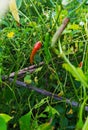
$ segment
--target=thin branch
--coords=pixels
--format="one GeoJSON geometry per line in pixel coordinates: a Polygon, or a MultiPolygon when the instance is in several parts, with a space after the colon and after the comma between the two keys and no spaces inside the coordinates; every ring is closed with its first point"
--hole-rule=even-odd
{"type": "MultiPolygon", "coordinates": [[[[37,68],[39,67],[37,66],[40,66],[44,64],[44,62],[40,62],[39,65],[33,65],[25,68],[19,71],[17,75],[19,76],[26,73],[27,71],[31,73],[37,68]]],[[[11,73],[9,77],[10,77],[10,78],[15,76],[16,72],[12,72],[14,73],[11,73]]]]}
{"type": "MultiPolygon", "coordinates": [[[[15,75],[16,73],[18,77],[23,76],[24,76],[25,73],[28,72],[32,73],[33,72],[40,66],[44,65],[45,63],[44,62],[40,62],[39,65],[32,65],[23,69],[19,70],[17,74],[17,72],[13,72],[8,76],[10,77],[6,76],[2,76],[2,80],[8,79],[9,78],[13,78],[15,75]]],[[[59,61],[58,64],[63,64],[65,62],[63,61],[59,61]]],[[[78,58],[79,59],[83,56],[79,55],[78,58]]],[[[73,58],[71,59],[70,60],[70,61],[74,61],[74,58],[73,58]]],[[[54,59],[53,58],[53,60],[54,60],[54,59]]]]}
{"type": "Polygon", "coordinates": [[[33,65],[20,70],[17,72],[13,72],[8,76],[10,77],[6,76],[2,76],[2,80],[8,79],[9,78],[13,78],[17,73],[17,77],[18,76],[24,75],[27,71],[28,72],[32,73],[33,72],[40,66],[44,64],[44,62],[40,62],[39,65],[33,65]]]}
{"type": "MultiPolygon", "coordinates": [[[[50,92],[43,89],[38,88],[31,85],[29,85],[23,82],[16,80],[16,84],[19,86],[21,86],[25,88],[27,88],[31,90],[33,90],[37,92],[46,96],[48,96],[54,98],[56,100],[61,101],[65,101],[66,103],[71,105],[75,107],[80,107],[80,104],[78,102],[72,101],[68,99],[66,99],[62,97],[60,97],[56,94],[54,94],[50,92]]],[[[10,81],[8,82],[12,82],[15,80],[12,78],[7,79],[10,81]]],[[[85,106],[85,111],[88,111],[88,106],[85,106]]]]}

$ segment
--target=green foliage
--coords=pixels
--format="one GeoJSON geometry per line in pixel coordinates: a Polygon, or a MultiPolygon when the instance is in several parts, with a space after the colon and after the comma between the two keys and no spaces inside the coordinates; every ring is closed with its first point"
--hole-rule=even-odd
{"type": "Polygon", "coordinates": [[[70,65],[65,63],[63,64],[63,68],[65,68],[69,72],[72,74],[73,77],[75,78],[75,80],[80,81],[81,83],[80,76],[84,81],[87,82],[87,79],[86,76],[84,74],[81,68],[78,67],[77,68],[72,65],[72,67],[70,65]],[[77,72],[77,74],[73,70],[74,69],[77,72]],[[79,75],[76,75],[79,74],[79,75]],[[72,69],[72,68],[74,68],[72,69]]]}
{"type": "Polygon", "coordinates": [[[87,130],[88,128],[88,117],[87,117],[84,125],[82,129],[83,130],[87,130]]]}
{"type": "Polygon", "coordinates": [[[21,7],[22,3],[23,0],[16,0],[17,5],[18,9],[21,7]]]}
{"type": "Polygon", "coordinates": [[[50,123],[46,123],[41,125],[38,127],[38,130],[42,130],[40,129],[45,130],[52,130],[52,125],[51,127],[50,123]]]}
{"type": "Polygon", "coordinates": [[[16,0],[20,18],[20,24],[17,23],[9,12],[5,15],[0,24],[0,113],[0,130],[24,130],[28,129],[33,130],[54,130],[52,129],[61,130],[83,129],[87,129],[88,118],[85,123],[87,115],[84,109],[87,104],[88,92],[88,44],[88,31],[87,24],[88,26],[87,14],[88,10],[84,0],[83,0],[81,4],[78,0],[74,0],[70,1],[66,6],[62,5],[62,1],[54,0],[20,0],[16,0]],[[61,25],[64,18],[69,16],[70,21],[67,26],[59,37],[57,36],[54,46],[51,49],[52,39],[56,31],[61,25]],[[31,51],[35,43],[40,40],[42,42],[42,46],[38,53],[35,57],[36,59],[33,66],[29,67],[31,65],[29,61],[30,57],[31,51]],[[33,90],[29,90],[18,85],[16,85],[16,80],[20,80],[30,86],[36,87],[39,89],[40,93],[38,93],[33,90]],[[9,76],[13,72],[15,72],[14,80],[11,84],[7,79],[2,81],[2,76],[9,76]],[[27,66],[30,70],[25,71],[27,73],[18,75],[19,70],[27,69],[27,66]],[[52,93],[52,97],[47,97],[46,91],[52,92],[52,93]],[[73,101],[80,103],[80,107],[74,107],[76,103],[72,102],[73,101]],[[42,92],[44,95],[40,94],[42,90],[42,89],[47,90],[42,92]],[[53,100],[54,97],[62,100],[53,100]],[[79,66],[81,62],[83,63],[81,67],[79,66]],[[43,62],[41,66],[39,62],[43,62]]]}
{"type": "Polygon", "coordinates": [[[88,98],[84,100],[80,108],[78,116],[79,119],[77,123],[76,128],[78,130],[83,128],[83,112],[84,106],[86,102],[88,99],[88,98]]]}
{"type": "Polygon", "coordinates": [[[47,63],[48,64],[51,58],[51,55],[49,50],[50,46],[49,43],[50,45],[50,34],[48,33],[46,33],[45,37],[44,48],[45,60],[47,63]]]}
{"type": "Polygon", "coordinates": [[[31,77],[30,75],[26,75],[24,78],[24,82],[27,84],[30,84],[32,82],[31,77]]]}
{"type": "Polygon", "coordinates": [[[3,113],[2,114],[1,112],[0,117],[2,117],[6,123],[13,118],[8,115],[3,113]]]}
{"type": "Polygon", "coordinates": [[[29,129],[31,130],[31,116],[32,112],[30,110],[30,112],[26,114],[19,119],[20,129],[20,130],[24,130],[29,129]]]}
{"type": "Polygon", "coordinates": [[[44,112],[48,112],[49,113],[49,117],[50,119],[52,117],[53,119],[53,115],[54,117],[56,113],[59,117],[60,116],[58,111],[52,107],[51,106],[47,106],[45,110],[44,111],[44,112]]]}
{"type": "Polygon", "coordinates": [[[8,121],[9,121],[13,118],[8,115],[3,113],[1,113],[0,116],[0,130],[7,130],[7,125],[8,121]]]}
{"type": "Polygon", "coordinates": [[[0,129],[3,130],[7,130],[7,128],[5,120],[1,117],[0,118],[0,129]]]}

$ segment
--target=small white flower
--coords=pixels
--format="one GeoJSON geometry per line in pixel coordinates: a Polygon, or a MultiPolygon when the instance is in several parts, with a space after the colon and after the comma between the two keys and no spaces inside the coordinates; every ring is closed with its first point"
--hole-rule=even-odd
{"type": "Polygon", "coordinates": [[[62,5],[65,6],[69,4],[69,3],[73,1],[74,0],[62,0],[62,5]]]}
{"type": "Polygon", "coordinates": [[[82,26],[84,26],[84,22],[82,21],[80,21],[79,25],[82,26]]]}
{"type": "Polygon", "coordinates": [[[62,0],[62,5],[66,6],[68,4],[68,0],[62,0]]]}

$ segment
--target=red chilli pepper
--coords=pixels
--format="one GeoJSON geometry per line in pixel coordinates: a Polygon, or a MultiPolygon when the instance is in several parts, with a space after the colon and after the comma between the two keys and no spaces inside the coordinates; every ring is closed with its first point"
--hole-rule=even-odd
{"type": "Polygon", "coordinates": [[[41,41],[39,41],[36,43],[35,44],[31,53],[30,58],[30,63],[33,64],[34,57],[37,52],[41,47],[42,45],[41,41]]]}
{"type": "Polygon", "coordinates": [[[82,68],[83,64],[82,60],[79,64],[79,67],[82,68]]]}

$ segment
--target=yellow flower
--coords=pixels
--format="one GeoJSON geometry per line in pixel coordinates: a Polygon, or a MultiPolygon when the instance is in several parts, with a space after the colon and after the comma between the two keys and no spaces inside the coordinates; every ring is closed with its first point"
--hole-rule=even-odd
{"type": "Polygon", "coordinates": [[[7,35],[8,38],[13,38],[14,36],[14,32],[9,32],[7,35]]]}
{"type": "Polygon", "coordinates": [[[72,26],[71,24],[69,28],[75,30],[76,30],[80,29],[79,25],[75,24],[72,24],[72,26]]]}
{"type": "Polygon", "coordinates": [[[62,91],[60,91],[58,95],[58,97],[60,97],[64,95],[64,92],[62,91]]]}
{"type": "Polygon", "coordinates": [[[71,109],[70,109],[67,114],[70,115],[68,114],[73,114],[73,110],[71,109]]]}
{"type": "Polygon", "coordinates": [[[38,84],[38,78],[37,75],[34,79],[35,83],[38,84]]]}

